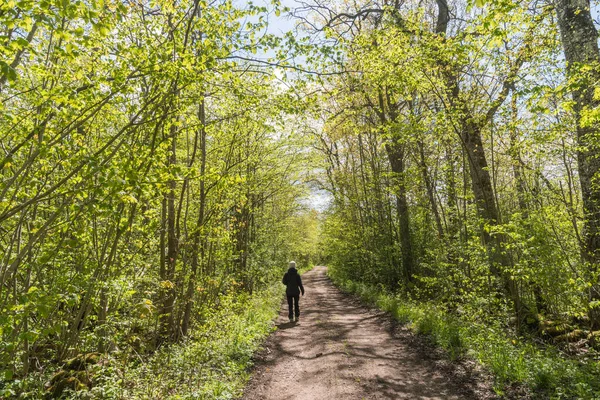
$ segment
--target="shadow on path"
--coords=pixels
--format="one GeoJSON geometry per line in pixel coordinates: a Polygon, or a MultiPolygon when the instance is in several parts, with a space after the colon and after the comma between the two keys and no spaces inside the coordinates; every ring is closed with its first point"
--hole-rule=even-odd
{"type": "Polygon", "coordinates": [[[269,400],[300,399],[305,400],[342,399],[476,399],[481,397],[467,385],[453,381],[431,361],[426,359],[407,342],[394,337],[387,328],[383,314],[374,312],[361,306],[334,287],[327,277],[325,267],[317,267],[303,276],[306,294],[300,301],[301,315],[299,324],[287,322],[287,304],[282,304],[276,332],[269,338],[249,384],[243,396],[244,400],[269,400]]]}

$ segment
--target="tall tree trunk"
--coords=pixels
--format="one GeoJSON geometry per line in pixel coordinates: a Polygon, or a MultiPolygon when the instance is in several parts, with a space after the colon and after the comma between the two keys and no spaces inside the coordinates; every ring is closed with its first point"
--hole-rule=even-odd
{"type": "MultiPolygon", "coordinates": [[[[519,60],[511,69],[510,76],[504,80],[502,93],[485,114],[485,118],[479,118],[467,107],[460,95],[460,89],[457,74],[442,61],[443,78],[446,82],[446,90],[450,105],[459,109],[462,113],[457,130],[468,161],[471,178],[471,185],[475,199],[478,214],[486,225],[494,226],[500,223],[500,215],[496,200],[494,189],[483,145],[482,131],[492,118],[512,88],[512,80],[525,60],[519,60]]],[[[502,287],[513,303],[518,325],[530,311],[521,301],[517,283],[506,270],[512,263],[511,257],[505,250],[505,238],[500,233],[492,237],[486,228],[482,228],[482,239],[490,253],[490,271],[494,277],[500,281],[502,287]]],[[[438,0],[438,19],[436,28],[438,35],[445,35],[449,18],[448,6],[446,0],[438,0]]]]}
{"type": "MultiPolygon", "coordinates": [[[[160,342],[167,341],[172,338],[174,317],[173,313],[176,294],[175,283],[175,269],[178,252],[178,238],[176,234],[176,209],[175,205],[176,195],[176,181],[172,178],[168,183],[168,191],[166,195],[166,244],[167,246],[165,264],[163,269],[164,273],[161,277],[162,295],[162,301],[160,313],[160,342]]],[[[177,128],[173,123],[170,128],[170,136],[171,144],[170,153],[168,159],[168,165],[176,165],[176,150],[177,128]]]]}
{"type": "MultiPolygon", "coordinates": [[[[472,187],[479,216],[483,219],[484,223],[493,226],[497,225],[501,222],[499,211],[497,206],[490,174],[482,143],[481,127],[471,122],[472,118],[463,121],[461,137],[469,162],[472,187]]],[[[512,265],[512,258],[505,248],[505,236],[501,234],[491,235],[485,226],[482,230],[484,243],[490,249],[490,272],[499,279],[506,293],[510,296],[517,319],[517,330],[530,312],[526,305],[522,303],[517,281],[505,270],[512,265]]]]}
{"type": "MultiPolygon", "coordinates": [[[[387,139],[385,143],[385,147],[392,171],[396,176],[397,193],[396,194],[396,202],[399,226],[399,231],[402,259],[403,272],[405,281],[410,283],[413,274],[415,265],[410,234],[410,222],[405,173],[405,160],[404,147],[399,143],[397,139],[392,137],[387,139]]],[[[388,110],[391,121],[396,122],[398,117],[396,109],[397,106],[392,102],[390,94],[386,92],[386,99],[381,89],[378,95],[379,109],[378,113],[382,124],[387,124],[386,109],[388,110]]]]}
{"type": "Polygon", "coordinates": [[[201,123],[200,134],[200,151],[201,155],[200,166],[200,178],[199,191],[200,201],[197,222],[193,237],[190,278],[189,278],[186,296],[185,310],[181,327],[181,332],[183,336],[187,335],[190,326],[191,314],[193,305],[194,289],[196,285],[198,269],[199,264],[203,262],[205,255],[205,242],[202,238],[202,231],[204,226],[206,202],[205,176],[206,168],[206,119],[205,102],[203,98],[199,108],[199,118],[201,123]]]}
{"type": "Polygon", "coordinates": [[[396,201],[399,225],[403,269],[404,277],[408,283],[411,281],[414,270],[414,259],[410,234],[410,223],[406,184],[405,179],[405,159],[404,150],[402,146],[396,143],[387,142],[385,146],[388,156],[392,172],[397,175],[397,188],[396,201]]]}
{"type": "Polygon", "coordinates": [[[473,122],[471,117],[461,120],[461,128],[460,137],[466,152],[469,163],[469,167],[472,183],[472,187],[479,215],[487,222],[495,224],[499,223],[499,215],[488,165],[483,146],[481,128],[473,122]]]}
{"type": "Polygon", "coordinates": [[[427,167],[423,141],[419,139],[417,143],[419,152],[419,162],[423,179],[425,184],[428,197],[436,225],[438,236],[440,239],[444,234],[442,223],[435,196],[434,186],[432,181],[427,167]]]}
{"type": "Polygon", "coordinates": [[[576,78],[577,84],[575,89],[572,93],[577,127],[577,154],[584,215],[584,229],[583,252],[588,268],[588,278],[591,284],[589,293],[590,307],[589,313],[592,329],[600,329],[600,286],[598,279],[600,260],[600,190],[597,179],[600,168],[600,144],[598,140],[600,130],[598,122],[588,125],[582,125],[582,115],[585,110],[590,110],[600,106],[600,101],[594,98],[595,85],[600,79],[600,54],[598,46],[598,35],[592,19],[589,0],[555,0],[555,4],[567,67],[568,74],[576,78]],[[585,73],[581,67],[591,67],[585,73]]]}

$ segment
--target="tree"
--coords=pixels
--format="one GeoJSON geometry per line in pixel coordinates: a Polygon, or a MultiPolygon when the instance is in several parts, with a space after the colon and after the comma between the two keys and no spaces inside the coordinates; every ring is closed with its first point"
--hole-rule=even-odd
{"type": "Polygon", "coordinates": [[[595,111],[600,105],[600,100],[595,92],[600,78],[600,54],[598,46],[598,34],[591,15],[590,0],[556,0],[555,4],[567,68],[567,75],[574,81],[572,84],[573,108],[575,115],[578,149],[577,156],[583,203],[584,221],[584,241],[581,246],[585,261],[589,266],[588,280],[591,284],[589,291],[590,309],[589,313],[592,329],[600,329],[600,286],[599,282],[600,264],[600,189],[596,181],[600,170],[598,134],[599,130],[597,120],[586,120],[586,114],[595,111]]]}

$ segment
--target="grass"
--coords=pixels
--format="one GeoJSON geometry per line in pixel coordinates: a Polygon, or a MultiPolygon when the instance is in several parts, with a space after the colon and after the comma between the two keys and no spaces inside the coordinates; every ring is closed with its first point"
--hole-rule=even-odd
{"type": "MultiPolygon", "coordinates": [[[[279,311],[284,290],[283,286],[278,280],[266,290],[249,295],[224,296],[220,302],[219,310],[213,313],[201,328],[196,329],[192,337],[185,343],[168,347],[156,352],[151,359],[132,368],[128,366],[122,370],[125,377],[93,389],[99,392],[93,396],[99,399],[117,398],[122,399],[162,399],[185,400],[189,399],[210,400],[223,400],[239,398],[250,376],[253,355],[260,347],[264,340],[274,329],[274,320],[279,311]]],[[[299,271],[304,273],[310,270],[312,265],[299,271]]],[[[113,379],[119,375],[113,374],[113,379]]]]}
{"type": "MultiPolygon", "coordinates": [[[[279,284],[251,295],[241,294],[221,296],[218,310],[214,310],[202,326],[195,327],[191,337],[184,342],[164,347],[149,356],[135,355],[123,349],[112,352],[94,372],[94,384],[91,390],[68,391],[60,398],[71,399],[176,399],[222,400],[239,398],[249,378],[253,355],[259,348],[265,339],[274,329],[273,321],[278,313],[282,296],[282,289],[279,284]]],[[[31,374],[26,382],[20,382],[0,393],[0,398],[39,399],[45,398],[44,385],[53,372],[48,370],[45,374],[31,374]]]]}
{"type": "Polygon", "coordinates": [[[192,399],[233,399],[239,397],[249,377],[252,356],[258,349],[263,341],[273,330],[273,321],[278,312],[281,300],[281,288],[276,286],[245,299],[233,298],[224,299],[220,308],[202,328],[195,332],[194,337],[184,344],[170,347],[156,353],[151,361],[129,372],[133,385],[121,393],[121,398],[192,399]]]}
{"type": "Polygon", "coordinates": [[[525,387],[533,398],[556,399],[600,399],[600,361],[591,357],[587,359],[572,359],[562,356],[557,349],[550,346],[543,348],[527,341],[509,339],[505,332],[499,328],[464,320],[457,316],[447,312],[435,304],[410,302],[401,299],[396,295],[384,292],[381,288],[338,278],[331,273],[334,283],[344,291],[359,296],[362,301],[390,313],[397,321],[410,327],[416,334],[425,335],[435,344],[443,348],[451,359],[466,357],[473,358],[493,374],[495,380],[494,389],[498,395],[504,395],[507,387],[515,384],[525,387]]]}

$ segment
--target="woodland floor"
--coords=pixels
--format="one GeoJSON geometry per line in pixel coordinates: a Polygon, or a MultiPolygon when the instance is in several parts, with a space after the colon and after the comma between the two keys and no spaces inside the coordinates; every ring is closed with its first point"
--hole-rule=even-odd
{"type": "Polygon", "coordinates": [[[278,329],[267,341],[263,350],[257,357],[255,370],[243,396],[244,400],[337,399],[486,399],[495,397],[490,389],[489,381],[479,374],[474,363],[466,361],[451,362],[425,340],[412,334],[409,330],[394,323],[389,315],[362,306],[358,300],[339,291],[328,279],[325,267],[317,267],[303,276],[306,295],[300,299],[301,314],[299,323],[288,323],[287,304],[283,304],[277,322],[278,329]]]}

